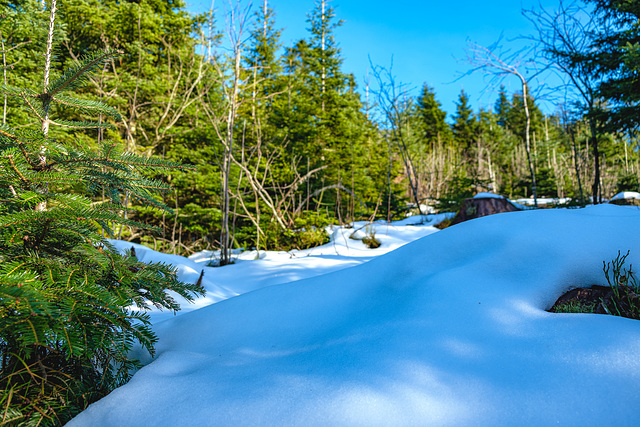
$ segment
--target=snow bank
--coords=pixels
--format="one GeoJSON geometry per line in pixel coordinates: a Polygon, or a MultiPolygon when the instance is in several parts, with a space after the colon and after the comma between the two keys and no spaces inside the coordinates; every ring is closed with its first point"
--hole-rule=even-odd
{"type": "Polygon", "coordinates": [[[640,193],[636,192],[626,191],[624,192],[620,192],[613,196],[611,200],[615,200],[624,199],[622,200],[631,199],[640,199],[640,193]]]}
{"type": "Polygon", "coordinates": [[[631,250],[630,261],[637,265],[640,260],[640,210],[632,208],[602,205],[578,210],[541,210],[488,216],[445,229],[359,265],[299,281],[267,287],[196,310],[155,326],[160,338],[157,358],[133,377],[132,381],[82,412],[68,426],[215,426],[438,425],[636,425],[640,400],[640,322],[611,316],[583,314],[552,314],[545,311],[568,287],[603,283],[602,261],[614,258],[619,250],[631,250]]]}
{"type": "Polygon", "coordinates": [[[142,245],[123,241],[110,240],[120,252],[134,247],[138,259],[145,262],[163,262],[177,266],[179,279],[186,282],[195,283],[204,270],[203,285],[207,292],[206,296],[197,299],[192,305],[177,294],[172,295],[181,304],[181,310],[175,314],[168,311],[161,311],[150,305],[149,310],[152,321],[156,323],[209,305],[236,296],[265,287],[294,281],[357,265],[396,249],[410,242],[438,231],[434,226],[454,214],[446,214],[410,216],[391,223],[380,221],[374,223],[362,222],[355,222],[349,228],[337,227],[330,227],[331,243],[322,246],[301,251],[280,252],[268,251],[234,251],[234,264],[221,268],[208,266],[220,256],[218,252],[204,251],[191,255],[188,259],[181,256],[166,254],[154,251],[142,245]],[[375,249],[368,248],[361,242],[348,238],[356,230],[373,231],[381,246],[375,249]]]}

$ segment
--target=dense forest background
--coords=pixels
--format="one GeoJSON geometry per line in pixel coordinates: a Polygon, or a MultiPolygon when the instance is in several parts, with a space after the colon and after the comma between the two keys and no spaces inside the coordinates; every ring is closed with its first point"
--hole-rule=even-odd
{"type": "MultiPolygon", "coordinates": [[[[507,93],[502,85],[492,109],[474,109],[466,93],[461,90],[454,114],[448,118],[428,81],[414,97],[384,68],[372,66],[374,85],[358,89],[354,76],[343,69],[339,43],[333,31],[342,24],[326,1],[309,2],[308,37],[290,46],[282,46],[277,13],[263,0],[251,10],[236,2],[226,9],[202,15],[190,14],[181,0],[65,0],[60,2],[55,66],[59,71],[90,51],[108,49],[118,52],[81,96],[101,100],[115,107],[123,117],[114,130],[92,130],[72,135],[78,145],[96,145],[106,139],[122,143],[129,151],[195,166],[198,172],[173,172],[168,178],[174,189],[163,197],[173,214],[138,205],[125,195],[120,202],[125,215],[159,227],[151,235],[120,226],[117,237],[142,242],[158,250],[186,255],[204,249],[222,249],[221,264],[229,263],[231,248],[284,249],[310,247],[327,239],[322,227],[330,223],[399,218],[409,212],[453,211],[463,199],[484,190],[514,198],[536,197],[558,198],[571,205],[602,202],[622,190],[639,190],[638,121],[639,7],[632,1],[596,1],[572,6],[588,12],[568,27],[576,15],[572,8],[561,8],[556,16],[540,11],[529,14],[540,33],[532,36],[540,63],[559,74],[576,95],[558,103],[556,114],[543,114],[532,94],[538,93],[516,65],[489,48],[473,47],[470,66],[503,78],[521,77],[522,91],[507,93]]],[[[48,16],[39,0],[2,1],[0,32],[4,84],[23,87],[40,80],[48,16]]],[[[26,127],[33,125],[22,107],[4,97],[1,122],[26,127]]],[[[51,131],[54,138],[72,138],[60,127],[51,131]]],[[[60,112],[78,120],[78,111],[60,112]]]]}

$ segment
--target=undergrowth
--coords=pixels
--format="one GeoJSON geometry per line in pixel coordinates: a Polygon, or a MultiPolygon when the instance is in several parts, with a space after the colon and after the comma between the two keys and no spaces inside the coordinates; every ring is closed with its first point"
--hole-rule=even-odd
{"type": "Polygon", "coordinates": [[[369,249],[375,249],[381,246],[381,242],[377,239],[375,235],[375,231],[372,230],[367,232],[366,236],[362,239],[362,243],[366,245],[369,249]]]}
{"type": "Polygon", "coordinates": [[[597,303],[593,302],[579,301],[573,300],[567,302],[563,304],[557,305],[554,312],[557,313],[595,313],[597,303]]]}
{"type": "Polygon", "coordinates": [[[381,242],[376,238],[375,233],[375,228],[369,224],[354,231],[349,237],[350,239],[359,240],[366,246],[370,249],[375,249],[381,246],[381,242]],[[360,233],[361,228],[365,228],[365,233],[360,233]]]}
{"type": "Polygon", "coordinates": [[[611,296],[602,301],[603,308],[608,314],[636,319],[640,319],[640,286],[630,263],[628,270],[625,266],[626,260],[629,255],[629,251],[623,256],[619,250],[617,257],[609,263],[603,262],[603,269],[607,283],[611,289],[611,296]]]}
{"type": "Polygon", "coordinates": [[[558,301],[549,311],[557,313],[587,313],[606,314],[640,320],[640,285],[631,265],[626,268],[626,261],[629,255],[629,251],[623,255],[619,250],[616,258],[609,262],[603,261],[603,270],[607,286],[593,286],[589,288],[576,288],[561,297],[558,301]]]}

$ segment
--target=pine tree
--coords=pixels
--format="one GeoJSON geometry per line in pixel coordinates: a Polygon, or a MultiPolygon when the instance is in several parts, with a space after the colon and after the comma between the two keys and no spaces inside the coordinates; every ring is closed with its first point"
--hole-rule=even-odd
{"type": "Polygon", "coordinates": [[[475,121],[472,108],[469,104],[469,98],[467,93],[461,90],[456,106],[456,111],[453,117],[454,121],[452,128],[454,136],[457,142],[462,148],[467,150],[471,148],[476,136],[475,121]]]}
{"type": "MultiPolygon", "coordinates": [[[[514,93],[512,97],[508,111],[506,115],[506,127],[512,132],[524,141],[526,137],[527,125],[527,120],[522,93],[514,93]]],[[[527,105],[529,112],[529,132],[531,135],[536,134],[538,138],[543,134],[543,115],[540,109],[536,104],[534,99],[529,96],[527,99],[527,105]]]]}
{"type": "Polygon", "coordinates": [[[504,85],[501,85],[498,94],[498,98],[495,103],[494,107],[494,111],[497,116],[497,124],[503,127],[507,127],[508,118],[511,107],[504,85]]]}
{"type": "Polygon", "coordinates": [[[332,32],[343,23],[335,19],[335,12],[327,0],[319,0],[308,16],[310,37],[308,41],[302,40],[287,50],[284,57],[285,62],[287,109],[279,115],[287,121],[292,159],[298,161],[297,174],[302,177],[311,171],[317,171],[308,179],[303,198],[304,208],[295,211],[316,211],[321,207],[332,208],[338,220],[344,220],[345,206],[353,206],[356,160],[368,142],[369,123],[362,112],[362,104],[355,88],[355,79],[341,70],[342,62],[340,50],[332,32]]]}
{"type": "Polygon", "coordinates": [[[52,0],[50,7],[50,23],[43,82],[39,90],[2,84],[0,92],[20,101],[39,124],[39,129],[14,128],[4,124],[0,129],[0,343],[2,407],[5,422],[47,425],[59,425],[114,388],[126,382],[138,362],[128,355],[136,341],[152,354],[156,339],[144,310],[151,306],[175,310],[179,309],[169,290],[188,299],[204,292],[202,286],[178,282],[175,269],[165,264],[138,262],[133,251],[120,255],[102,234],[111,234],[112,224],[139,225],[118,215],[125,191],[145,202],[164,207],[156,195],[168,188],[164,183],[147,177],[148,172],[164,169],[180,169],[181,165],[123,152],[111,142],[104,142],[96,149],[85,148],[62,133],[56,138],[55,127],[82,130],[113,127],[109,122],[56,119],[57,111],[72,112],[79,117],[101,115],[113,122],[121,119],[116,110],[100,102],[75,98],[74,92],[87,83],[95,72],[114,57],[114,52],[105,51],[88,54],[58,76],[52,73],[53,34],[57,2],[52,0]],[[104,193],[111,203],[96,204],[88,196],[104,193]]]}
{"type": "Polygon", "coordinates": [[[308,15],[309,30],[311,34],[310,45],[311,49],[307,58],[310,65],[310,84],[312,92],[317,94],[322,115],[327,111],[329,102],[335,102],[332,98],[346,86],[346,77],[341,71],[342,60],[338,46],[335,40],[333,31],[342,25],[342,21],[335,21],[335,10],[328,4],[330,0],[317,0],[315,9],[308,15]]]}
{"type": "Polygon", "coordinates": [[[449,130],[449,125],[445,122],[446,112],[442,110],[440,102],[436,100],[434,89],[430,87],[425,83],[422,88],[421,94],[419,95],[417,103],[418,113],[421,119],[424,130],[424,137],[428,142],[432,144],[444,137],[449,130]]]}
{"type": "Polygon", "coordinates": [[[595,4],[597,16],[604,24],[598,33],[589,35],[593,37],[590,52],[577,60],[581,63],[596,64],[594,74],[602,79],[598,93],[610,102],[611,109],[603,114],[600,118],[608,121],[608,130],[613,131],[625,130],[635,133],[640,125],[640,6],[637,1],[627,0],[588,0],[595,4]]]}
{"type": "Polygon", "coordinates": [[[246,58],[247,68],[251,69],[254,76],[256,97],[260,99],[268,98],[281,89],[278,85],[280,76],[282,71],[282,66],[278,56],[278,52],[281,46],[280,37],[282,31],[275,28],[275,12],[269,5],[267,0],[263,0],[262,4],[255,15],[254,25],[250,33],[250,46],[246,58]]]}

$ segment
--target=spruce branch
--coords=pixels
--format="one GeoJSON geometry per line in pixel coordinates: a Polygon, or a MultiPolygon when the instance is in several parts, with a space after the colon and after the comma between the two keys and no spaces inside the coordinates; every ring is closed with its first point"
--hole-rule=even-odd
{"type": "Polygon", "coordinates": [[[5,125],[0,125],[0,143],[4,143],[6,139],[9,144],[13,144],[17,141],[17,137],[14,130],[5,125]]]}
{"type": "Polygon", "coordinates": [[[18,98],[22,98],[23,94],[26,93],[24,89],[13,86],[6,84],[0,84],[0,93],[4,95],[13,97],[18,98]]]}
{"type": "Polygon", "coordinates": [[[157,170],[160,169],[190,171],[197,170],[191,166],[187,166],[174,162],[154,157],[148,157],[121,151],[114,145],[106,142],[102,147],[101,151],[85,150],[69,150],[63,155],[57,157],[49,162],[48,167],[50,168],[74,165],[84,165],[88,167],[93,167],[100,166],[124,172],[131,174],[133,168],[142,170],[149,169],[157,170]]]}
{"type": "Polygon", "coordinates": [[[104,123],[85,121],[73,121],[61,120],[59,121],[49,120],[49,123],[63,128],[74,129],[116,129],[113,125],[109,123],[104,123]]]}
{"type": "Polygon", "coordinates": [[[104,103],[98,101],[86,100],[64,95],[58,95],[53,97],[53,101],[63,106],[68,109],[71,109],[80,113],[98,113],[107,115],[117,121],[122,121],[122,117],[116,109],[104,103]]]}
{"type": "Polygon", "coordinates": [[[101,67],[110,60],[116,56],[118,52],[106,50],[89,54],[82,58],[72,67],[68,69],[59,77],[46,88],[44,95],[55,97],[60,93],[66,91],[72,91],[83,86],[89,81],[90,77],[96,69],[101,67]]]}
{"type": "MultiPolygon", "coordinates": [[[[47,111],[43,108],[41,104],[32,102],[29,98],[31,97],[26,96],[24,92],[21,95],[21,96],[27,109],[33,113],[40,122],[44,123],[48,121],[48,115],[47,111]]],[[[43,129],[43,133],[47,134],[46,133],[43,129]]]]}
{"type": "Polygon", "coordinates": [[[7,157],[13,170],[14,170],[19,177],[24,183],[28,183],[29,182],[20,171],[16,166],[15,161],[14,163],[13,157],[12,155],[8,155],[7,157]]]}
{"type": "Polygon", "coordinates": [[[68,235],[73,234],[85,240],[90,238],[98,229],[99,223],[103,223],[110,222],[130,227],[151,230],[157,230],[157,228],[133,220],[125,219],[117,213],[105,210],[97,210],[89,208],[82,209],[60,208],[43,211],[23,211],[11,214],[4,215],[0,217],[0,230],[22,226],[27,226],[31,225],[37,227],[46,224],[48,228],[57,227],[62,235],[68,235]]]}

